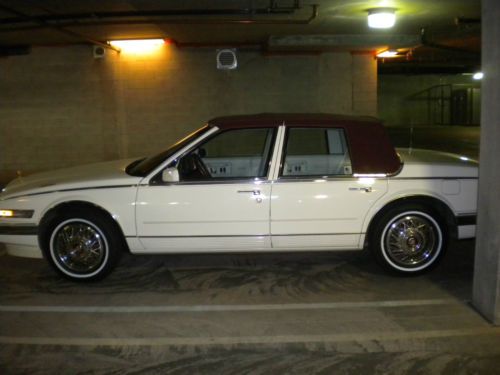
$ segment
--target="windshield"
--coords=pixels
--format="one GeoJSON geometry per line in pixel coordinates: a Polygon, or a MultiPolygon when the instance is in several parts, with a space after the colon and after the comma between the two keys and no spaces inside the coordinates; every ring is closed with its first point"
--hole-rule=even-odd
{"type": "Polygon", "coordinates": [[[159,165],[169,157],[182,148],[188,144],[196,138],[207,131],[211,127],[205,126],[190,134],[173,145],[166,150],[158,154],[142,159],[137,160],[133,162],[127,166],[126,171],[129,175],[135,176],[144,177],[150,173],[159,165]]]}

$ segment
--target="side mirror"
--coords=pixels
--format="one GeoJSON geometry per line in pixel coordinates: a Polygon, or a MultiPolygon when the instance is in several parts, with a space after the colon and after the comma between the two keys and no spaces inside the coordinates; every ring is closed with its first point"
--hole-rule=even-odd
{"type": "Polygon", "coordinates": [[[180,180],[178,168],[172,167],[164,170],[163,169],[162,176],[162,181],[168,183],[177,182],[180,180]]]}

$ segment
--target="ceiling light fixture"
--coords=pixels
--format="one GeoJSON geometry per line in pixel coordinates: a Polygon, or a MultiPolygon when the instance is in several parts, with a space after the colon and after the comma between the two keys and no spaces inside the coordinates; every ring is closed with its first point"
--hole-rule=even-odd
{"type": "Polygon", "coordinates": [[[107,41],[112,46],[118,48],[123,52],[138,53],[147,53],[152,52],[158,49],[165,44],[164,39],[134,39],[130,40],[119,40],[107,41]]]}
{"type": "Polygon", "coordinates": [[[472,78],[475,80],[482,80],[484,76],[485,75],[481,72],[478,72],[474,73],[472,78]]]}
{"type": "Polygon", "coordinates": [[[394,8],[372,8],[368,10],[368,26],[371,28],[390,28],[395,25],[396,17],[394,8]]]}

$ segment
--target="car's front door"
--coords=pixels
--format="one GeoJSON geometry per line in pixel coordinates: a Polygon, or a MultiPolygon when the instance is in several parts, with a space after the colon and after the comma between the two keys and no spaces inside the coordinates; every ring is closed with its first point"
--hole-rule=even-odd
{"type": "Polygon", "coordinates": [[[282,164],[279,177],[273,185],[272,193],[271,222],[272,244],[273,248],[301,248],[305,249],[320,248],[358,248],[361,238],[363,221],[369,209],[387,190],[387,182],[386,178],[358,177],[353,176],[348,145],[344,132],[341,128],[289,128],[287,132],[284,145],[282,164]]]}
{"type": "Polygon", "coordinates": [[[268,250],[271,246],[269,227],[270,197],[271,188],[267,178],[270,168],[270,162],[277,128],[252,128],[250,129],[231,129],[218,132],[180,157],[175,163],[181,180],[177,183],[162,183],[160,178],[153,178],[149,185],[139,187],[136,209],[137,234],[146,252],[180,252],[185,251],[208,252],[222,249],[227,251],[256,250],[268,250]]]}

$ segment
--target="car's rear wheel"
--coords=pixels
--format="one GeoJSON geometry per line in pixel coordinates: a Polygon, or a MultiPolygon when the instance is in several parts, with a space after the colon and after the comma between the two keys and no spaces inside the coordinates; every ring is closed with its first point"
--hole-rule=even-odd
{"type": "Polygon", "coordinates": [[[444,255],[447,239],[446,228],[439,216],[427,207],[419,205],[405,205],[388,210],[377,220],[370,236],[371,249],[377,261],[385,268],[398,273],[409,274],[418,274],[429,270],[438,264],[444,255]]]}
{"type": "Polygon", "coordinates": [[[123,242],[116,228],[116,224],[111,221],[107,216],[97,211],[81,209],[71,210],[57,216],[48,224],[42,245],[42,249],[46,258],[56,271],[69,279],[81,281],[88,281],[101,279],[109,273],[116,265],[120,257],[123,242]]]}

